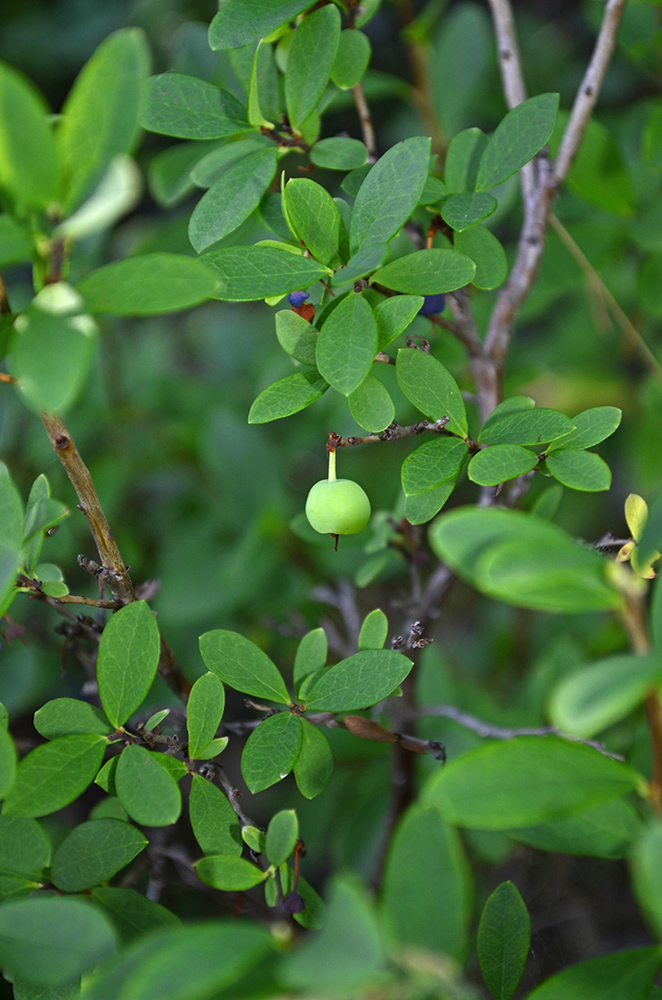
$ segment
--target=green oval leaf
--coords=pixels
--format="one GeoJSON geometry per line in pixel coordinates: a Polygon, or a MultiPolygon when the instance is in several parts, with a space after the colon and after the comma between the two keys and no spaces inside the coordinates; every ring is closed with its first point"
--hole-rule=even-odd
{"type": "Polygon", "coordinates": [[[303,124],[316,108],[326,88],[337,49],[340,35],[340,14],[335,6],[329,5],[309,13],[297,26],[290,46],[285,77],[285,98],[289,120],[296,131],[300,131],[303,124]]]}
{"type": "Polygon", "coordinates": [[[241,767],[243,777],[252,793],[264,790],[287,776],[295,765],[300,753],[302,742],[301,720],[296,716],[288,712],[282,712],[267,718],[251,733],[242,754],[241,767]]]}
{"type": "Polygon", "coordinates": [[[469,434],[464,404],[459,387],[448,370],[433,356],[417,349],[408,348],[398,350],[396,369],[396,374],[399,385],[406,397],[426,416],[436,421],[449,417],[446,427],[449,431],[463,438],[469,434]]]}
{"type": "Polygon", "coordinates": [[[194,866],[200,880],[218,890],[237,892],[245,891],[264,881],[268,877],[268,873],[260,869],[255,865],[242,858],[229,855],[212,855],[199,860],[194,866]]]}
{"type": "Polygon", "coordinates": [[[282,310],[277,312],[275,318],[276,334],[279,342],[284,351],[302,364],[314,367],[316,360],[316,348],[318,331],[312,324],[291,310],[282,310]]]}
{"type": "Polygon", "coordinates": [[[377,324],[378,336],[378,350],[382,351],[411,324],[424,303],[424,298],[420,296],[397,295],[386,299],[375,307],[374,313],[377,324]]]}
{"type": "Polygon", "coordinates": [[[401,473],[403,491],[407,497],[427,492],[451,480],[455,482],[467,457],[468,448],[465,442],[452,437],[441,437],[433,441],[427,442],[416,449],[404,460],[401,473]]]}
{"type": "Polygon", "coordinates": [[[141,123],[146,130],[187,139],[220,139],[236,135],[251,129],[246,120],[246,111],[231,94],[197,77],[174,73],[165,73],[148,79],[146,84],[141,123]]]}
{"type": "Polygon", "coordinates": [[[0,798],[4,798],[11,788],[15,778],[17,758],[16,752],[13,741],[7,730],[0,727],[0,798]]]}
{"type": "Polygon", "coordinates": [[[93,319],[85,313],[84,302],[74,289],[64,282],[44,286],[24,314],[16,318],[11,346],[11,371],[17,380],[20,393],[31,407],[49,412],[62,412],[68,408],[76,397],[88,372],[95,350],[98,331],[93,319]]]}
{"type": "Polygon", "coordinates": [[[295,688],[298,688],[300,681],[308,674],[325,666],[328,650],[328,644],[326,634],[323,628],[317,628],[304,635],[299,644],[295,657],[293,676],[295,688]]]}
{"type": "Polygon", "coordinates": [[[521,979],[529,949],[531,934],[531,920],[526,906],[514,883],[507,881],[498,886],[488,899],[483,909],[478,930],[477,943],[478,957],[484,979],[495,1000],[510,1000],[521,979]]]}
{"type": "Polygon", "coordinates": [[[155,677],[160,655],[160,637],[156,620],[145,601],[137,601],[119,610],[108,622],[101,638],[97,663],[97,673],[100,699],[105,712],[113,727],[119,728],[142,703],[155,677]]]}
{"type": "Polygon", "coordinates": [[[273,940],[267,930],[254,923],[223,920],[215,920],[168,928],[142,937],[85,983],[86,1000],[134,1000],[157,997],[161,1000],[197,1000],[214,997],[255,969],[274,947],[273,940]]]}
{"type": "Polygon", "coordinates": [[[274,815],[270,821],[267,829],[265,851],[267,858],[271,865],[278,866],[284,863],[293,852],[299,835],[299,824],[295,810],[288,810],[282,810],[274,815]]]}
{"type": "Polygon", "coordinates": [[[471,282],[477,269],[474,262],[465,255],[454,250],[431,248],[417,251],[395,260],[376,271],[370,280],[399,292],[418,295],[430,295],[444,293],[463,287],[471,282]]]}
{"type": "Polygon", "coordinates": [[[199,259],[213,271],[217,278],[217,286],[211,297],[225,301],[252,301],[284,294],[307,287],[319,279],[329,275],[329,269],[313,260],[284,250],[261,246],[223,248],[205,254],[199,259]]]}
{"type": "Polygon", "coordinates": [[[325,790],[332,778],[334,769],[332,753],[327,739],[323,732],[304,718],[301,719],[302,738],[301,750],[294,767],[294,776],[299,790],[305,798],[312,799],[325,790]]]}
{"type": "Polygon", "coordinates": [[[4,875],[28,877],[41,882],[44,869],[49,865],[51,856],[51,847],[49,839],[41,826],[34,819],[8,816],[3,814],[0,818],[0,873],[4,875]]]}
{"type": "Polygon", "coordinates": [[[130,257],[103,266],[90,273],[76,286],[91,312],[108,312],[120,315],[149,315],[169,312],[192,307],[216,295],[217,283],[214,269],[205,265],[211,255],[206,255],[204,260],[171,253],[152,253],[130,257]]]}
{"type": "Polygon", "coordinates": [[[364,380],[348,397],[350,411],[358,424],[363,428],[371,432],[380,432],[393,422],[395,415],[395,408],[391,397],[387,389],[376,376],[369,372],[364,380]]]}
{"type": "Polygon", "coordinates": [[[276,168],[276,148],[249,154],[227,168],[222,177],[214,182],[195,207],[189,222],[189,238],[193,247],[198,253],[238,228],[258,206],[275,174],[276,168]]]}
{"type": "Polygon", "coordinates": [[[497,200],[492,196],[483,192],[470,192],[451,195],[446,199],[441,208],[441,215],[444,221],[454,230],[461,232],[475,225],[482,220],[493,214],[497,207],[497,200]]]}
{"type": "Polygon", "coordinates": [[[358,644],[359,651],[370,649],[382,649],[386,641],[388,633],[388,619],[382,610],[378,608],[370,612],[364,619],[359,633],[358,644]]]}
{"type": "Polygon", "coordinates": [[[144,33],[138,28],[126,28],[112,34],[98,46],[79,74],[63,107],[56,131],[57,146],[62,165],[64,209],[65,216],[88,195],[115,156],[130,152],[137,138],[142,88],[148,72],[150,56],[144,33]]]}
{"type": "Polygon", "coordinates": [[[580,812],[588,807],[619,798],[641,785],[641,775],[626,765],[606,757],[585,744],[568,742],[556,737],[521,736],[510,740],[485,744],[463,754],[430,780],[424,793],[424,801],[441,809],[444,816],[454,824],[471,828],[496,830],[536,824],[580,812]],[[499,788],[498,796],[493,794],[495,786],[499,788]]]}
{"type": "Polygon", "coordinates": [[[508,261],[503,246],[491,231],[479,224],[456,235],[454,242],[455,249],[473,261],[476,269],[471,283],[479,289],[491,290],[498,287],[504,282],[508,272],[508,261]]]}
{"type": "Polygon", "coordinates": [[[0,909],[0,963],[5,977],[43,986],[57,986],[77,978],[113,953],[117,946],[116,934],[107,918],[94,907],[81,900],[61,897],[37,897],[4,904],[0,909]]]}
{"type": "Polygon", "coordinates": [[[77,892],[89,888],[107,880],[123,868],[148,845],[147,838],[133,826],[116,819],[98,819],[78,825],[66,836],[56,851],[51,864],[51,878],[56,887],[66,892],[77,892]]]}
{"type": "Polygon", "coordinates": [[[317,366],[323,378],[339,392],[348,396],[361,384],[370,371],[377,349],[377,327],[371,307],[361,294],[350,292],[331,313],[322,326],[318,339],[316,351],[317,366]]]}
{"type": "Polygon", "coordinates": [[[489,140],[480,160],[475,190],[482,191],[497,186],[515,173],[538,153],[548,141],[553,132],[559,105],[559,94],[547,93],[526,100],[508,112],[489,140]]]}
{"type": "Polygon", "coordinates": [[[400,229],[411,215],[418,203],[427,178],[430,152],[430,138],[417,136],[396,144],[382,156],[372,168],[357,193],[351,220],[350,235],[350,246],[353,254],[365,243],[384,243],[391,239],[400,229]]]}
{"type": "Polygon", "coordinates": [[[458,834],[442,817],[437,810],[416,804],[408,809],[397,826],[389,848],[384,876],[381,909],[386,922],[401,944],[451,956],[459,960],[464,953],[471,914],[471,889],[470,874],[458,834]]]}
{"type": "Polygon", "coordinates": [[[239,822],[228,800],[221,790],[205,778],[194,774],[189,799],[189,814],[194,835],[202,851],[206,854],[216,854],[241,855],[242,845],[239,822]]]}
{"type": "Polygon", "coordinates": [[[328,382],[314,369],[307,371],[300,371],[279,380],[268,387],[253,402],[248,417],[248,424],[259,424],[286,417],[299,412],[318,400],[328,390],[328,382]]]}
{"type": "Polygon", "coordinates": [[[647,826],[635,847],[633,858],[634,887],[638,898],[657,936],[662,937],[662,824],[658,819],[647,826]]]}
{"type": "Polygon", "coordinates": [[[589,409],[580,413],[571,420],[575,429],[558,440],[552,441],[547,452],[567,449],[585,449],[596,445],[611,435],[620,426],[622,411],[615,407],[603,406],[589,409]]]}
{"type": "Polygon", "coordinates": [[[474,192],[480,160],[488,140],[486,135],[478,128],[470,128],[457,133],[452,139],[449,145],[445,165],[444,180],[451,192],[474,192]]]}
{"type": "MultiPolygon", "coordinates": [[[[331,80],[341,89],[346,90],[355,86],[361,79],[369,63],[371,54],[371,46],[368,37],[361,31],[354,29],[345,29],[340,34],[337,51],[330,73],[331,80]]],[[[361,166],[358,162],[355,166],[361,166]]]]}
{"type": "Polygon", "coordinates": [[[430,541],[435,553],[444,560],[463,578],[491,597],[520,606],[541,610],[577,613],[590,610],[606,610],[619,606],[619,597],[606,580],[604,562],[597,553],[581,547],[558,527],[532,515],[506,509],[463,507],[441,516],[430,529],[430,541]]]}
{"type": "Polygon", "coordinates": [[[643,701],[648,691],[662,680],[662,670],[657,655],[646,656],[626,654],[608,657],[573,672],[562,680],[552,693],[549,709],[553,723],[563,730],[584,737],[591,737],[628,715],[643,701]]]}
{"type": "Polygon", "coordinates": [[[213,673],[207,673],[196,680],[191,690],[187,704],[187,729],[189,742],[188,751],[189,758],[194,758],[209,745],[214,738],[221,721],[225,705],[225,694],[223,685],[217,676],[213,673]]]}
{"type": "Polygon", "coordinates": [[[55,812],[74,801],[92,782],[100,767],[107,741],[99,735],[72,735],[56,739],[31,751],[19,764],[15,780],[5,800],[3,814],[11,816],[38,817],[55,812]]]}
{"type": "Polygon", "coordinates": [[[644,947],[617,952],[573,965],[552,976],[530,994],[527,1000],[578,1000],[589,991],[591,1000],[612,1000],[627,996],[628,1000],[651,1000],[651,991],[662,962],[662,951],[657,947],[644,947]]]}
{"type": "Polygon", "coordinates": [[[412,661],[396,651],[380,649],[362,651],[345,659],[335,666],[326,668],[320,677],[306,694],[306,710],[341,712],[352,711],[367,708],[390,695],[408,675],[412,668],[412,661]]]}
{"type": "Polygon", "coordinates": [[[268,0],[247,6],[246,0],[228,0],[213,18],[209,30],[209,43],[212,50],[223,50],[241,47],[255,42],[256,38],[265,36],[295,17],[311,5],[309,0],[268,0]]]}
{"type": "Polygon", "coordinates": [[[562,484],[573,489],[589,492],[608,490],[611,485],[611,472],[608,466],[601,457],[596,454],[582,450],[574,449],[563,449],[549,455],[545,461],[545,465],[549,472],[562,484]]]}
{"type": "Polygon", "coordinates": [[[319,184],[307,178],[296,178],[289,181],[284,188],[283,201],[288,220],[299,240],[303,242],[314,258],[326,265],[332,266],[347,258],[347,234],[338,208],[330,194],[319,184]]]}
{"type": "Polygon", "coordinates": [[[160,755],[135,745],[131,745],[123,750],[119,758],[115,775],[115,784],[117,795],[122,805],[131,818],[141,825],[152,827],[168,826],[177,821],[181,811],[181,796],[175,780],[156,758],[160,755]]]}
{"type": "Polygon", "coordinates": [[[113,733],[115,726],[111,725],[101,709],[86,702],[70,698],[59,698],[48,702],[34,714],[34,724],[36,729],[41,735],[50,740],[67,735],[89,733],[105,736],[113,733]]]}
{"type": "Polygon", "coordinates": [[[503,413],[497,417],[492,413],[482,429],[478,439],[480,444],[501,444],[540,445],[572,431],[574,426],[571,420],[559,411],[543,408],[532,409],[524,407],[517,410],[503,413]]]}
{"type": "Polygon", "coordinates": [[[480,485],[494,486],[528,472],[535,468],[538,464],[538,456],[533,452],[519,445],[503,444],[493,446],[478,452],[469,463],[467,473],[470,480],[480,485]]]}
{"type": "Polygon", "coordinates": [[[51,126],[48,120],[49,111],[39,93],[19,72],[3,63],[0,67],[0,176],[2,185],[20,205],[44,208],[56,198],[57,168],[56,153],[51,126]]]}
{"type": "Polygon", "coordinates": [[[263,651],[253,643],[238,633],[222,630],[212,630],[202,635],[199,640],[201,656],[207,668],[236,690],[249,695],[263,698],[280,703],[289,704],[290,698],[280,673],[275,665],[263,651]]]}
{"type": "Polygon", "coordinates": [[[316,142],[310,153],[310,159],[317,166],[321,168],[348,171],[361,167],[367,162],[367,151],[365,145],[357,139],[341,137],[333,137],[316,142]]]}

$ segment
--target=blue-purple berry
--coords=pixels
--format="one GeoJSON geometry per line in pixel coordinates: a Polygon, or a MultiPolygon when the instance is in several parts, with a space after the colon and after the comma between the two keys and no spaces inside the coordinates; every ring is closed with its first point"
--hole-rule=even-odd
{"type": "Polygon", "coordinates": [[[288,301],[292,307],[300,307],[309,297],[309,293],[301,290],[291,292],[288,296],[288,301]]]}
{"type": "Polygon", "coordinates": [[[445,302],[445,298],[444,294],[438,294],[434,295],[428,295],[424,296],[424,302],[419,311],[419,315],[426,316],[436,315],[444,310],[445,302]]]}

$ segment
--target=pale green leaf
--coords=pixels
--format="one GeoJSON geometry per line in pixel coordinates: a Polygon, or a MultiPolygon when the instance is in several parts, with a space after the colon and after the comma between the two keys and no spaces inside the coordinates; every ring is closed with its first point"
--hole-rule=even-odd
{"type": "Polygon", "coordinates": [[[93,271],[78,283],[77,288],[91,312],[108,312],[120,315],[151,315],[189,308],[217,295],[217,280],[214,268],[208,265],[211,254],[197,260],[183,255],[170,253],[151,253],[127,258],[107,264],[93,271]]]}
{"type": "Polygon", "coordinates": [[[137,138],[142,86],[147,75],[150,56],[143,32],[136,28],[125,28],[112,34],[102,42],[80,72],[64,105],[56,133],[57,145],[63,169],[63,194],[65,215],[78,205],[90,192],[115,156],[130,152],[137,138]]]}

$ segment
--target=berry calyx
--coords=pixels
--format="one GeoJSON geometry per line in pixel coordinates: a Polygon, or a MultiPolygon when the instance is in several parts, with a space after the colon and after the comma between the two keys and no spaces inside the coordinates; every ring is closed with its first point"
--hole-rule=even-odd
{"type": "Polygon", "coordinates": [[[308,495],[305,508],[306,516],[313,529],[320,533],[337,536],[358,533],[368,524],[371,514],[370,502],[364,490],[355,481],[336,478],[335,465],[335,449],[329,452],[329,474],[328,479],[320,481],[313,485],[308,495]]]}

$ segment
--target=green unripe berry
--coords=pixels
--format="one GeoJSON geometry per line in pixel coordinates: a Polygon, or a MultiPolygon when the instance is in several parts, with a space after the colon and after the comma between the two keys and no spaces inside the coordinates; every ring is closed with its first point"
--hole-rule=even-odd
{"type": "Polygon", "coordinates": [[[316,532],[337,536],[358,533],[368,524],[371,514],[370,502],[364,490],[354,481],[335,478],[335,450],[329,453],[329,478],[318,482],[311,488],[306,502],[305,511],[308,521],[316,532]]]}
{"type": "Polygon", "coordinates": [[[317,531],[324,534],[343,535],[360,532],[367,524],[371,515],[370,502],[364,490],[354,481],[342,479],[333,481],[321,480],[311,488],[306,502],[305,513],[312,527],[317,531]]]}

